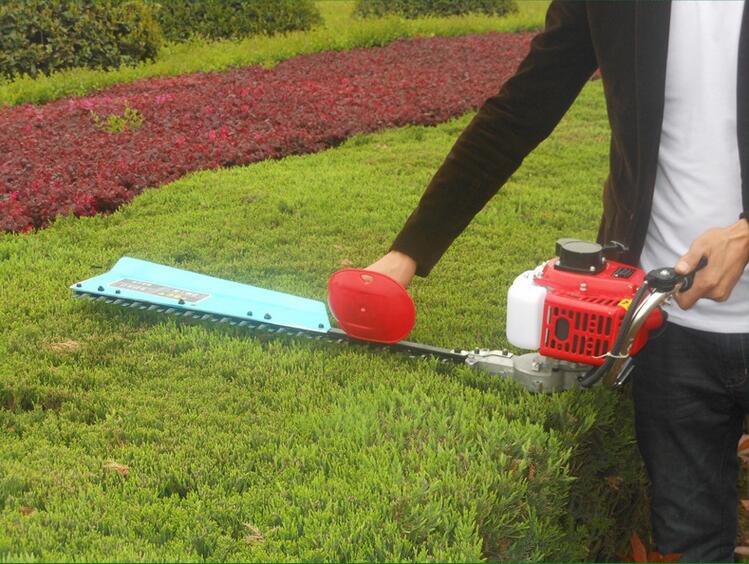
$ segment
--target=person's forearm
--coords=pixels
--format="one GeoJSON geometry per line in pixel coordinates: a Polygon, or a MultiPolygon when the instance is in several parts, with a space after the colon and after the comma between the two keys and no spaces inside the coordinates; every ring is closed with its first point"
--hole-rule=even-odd
{"type": "Polygon", "coordinates": [[[417,261],[417,275],[425,276],[449,246],[500,187],[520,165],[525,156],[549,134],[562,117],[597,66],[589,35],[585,3],[556,1],[550,5],[545,30],[534,39],[529,53],[512,78],[508,80],[497,95],[487,100],[453,147],[445,161],[431,181],[418,206],[392,244],[391,249],[405,253],[417,261]]]}

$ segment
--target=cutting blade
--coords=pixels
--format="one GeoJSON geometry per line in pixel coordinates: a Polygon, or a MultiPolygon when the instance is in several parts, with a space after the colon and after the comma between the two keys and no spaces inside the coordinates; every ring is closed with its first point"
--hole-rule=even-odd
{"type": "Polygon", "coordinates": [[[294,329],[323,334],[331,330],[330,322],[323,302],[231,281],[129,257],[123,257],[108,272],[75,284],[70,288],[76,293],[111,303],[144,309],[156,309],[169,313],[236,324],[260,325],[285,329],[294,329]]]}

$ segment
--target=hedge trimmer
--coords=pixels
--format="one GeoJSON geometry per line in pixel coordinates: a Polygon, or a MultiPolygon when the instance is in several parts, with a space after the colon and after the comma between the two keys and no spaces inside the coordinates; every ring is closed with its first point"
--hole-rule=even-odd
{"type": "Polygon", "coordinates": [[[680,276],[670,267],[647,272],[615,260],[625,248],[617,242],[604,246],[574,239],[560,239],[556,246],[556,257],[517,277],[508,292],[507,315],[507,338],[515,347],[537,351],[517,356],[510,351],[479,348],[470,350],[442,348],[403,340],[410,332],[415,320],[415,305],[403,286],[383,274],[359,269],[344,269],[333,274],[328,283],[328,304],[340,328],[331,327],[325,303],[127,257],[121,258],[109,272],[72,285],[75,296],[128,307],[244,327],[251,330],[341,342],[359,343],[447,362],[463,363],[494,374],[511,377],[532,392],[563,391],[579,384],[588,387],[601,380],[611,387],[621,387],[630,373],[632,356],[644,346],[650,333],[663,325],[665,314],[659,307],[679,291],[691,288],[694,274],[680,276]]]}

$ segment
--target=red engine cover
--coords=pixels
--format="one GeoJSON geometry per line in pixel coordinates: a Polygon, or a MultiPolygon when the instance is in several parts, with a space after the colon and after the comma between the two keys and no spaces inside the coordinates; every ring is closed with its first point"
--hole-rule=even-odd
{"type": "MultiPolygon", "coordinates": [[[[611,349],[630,301],[644,281],[645,272],[635,267],[614,261],[608,261],[604,270],[596,274],[584,274],[556,269],[556,258],[544,264],[542,277],[535,282],[548,288],[544,306],[541,340],[539,351],[542,355],[558,359],[595,365],[603,364],[605,354],[611,349]]],[[[659,327],[663,321],[663,313],[657,309],[646,322],[634,342],[631,353],[636,353],[646,342],[649,331],[659,327]]]]}

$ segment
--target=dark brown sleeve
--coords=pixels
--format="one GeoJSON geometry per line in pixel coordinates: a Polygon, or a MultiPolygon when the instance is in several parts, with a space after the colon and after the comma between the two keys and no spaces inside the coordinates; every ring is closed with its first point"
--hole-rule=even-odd
{"type": "Polygon", "coordinates": [[[468,126],[462,133],[427,188],[418,205],[393,243],[390,249],[400,251],[416,259],[418,276],[426,276],[454,240],[520,165],[527,154],[549,135],[572,103],[597,66],[589,31],[585,2],[554,0],[547,11],[545,30],[533,39],[529,53],[519,66],[515,75],[506,82],[497,94],[486,101],[468,126]]]}

